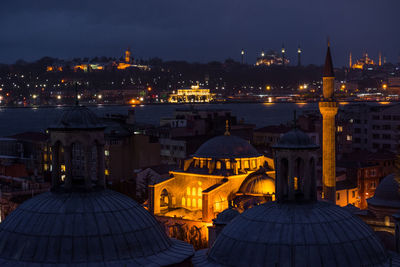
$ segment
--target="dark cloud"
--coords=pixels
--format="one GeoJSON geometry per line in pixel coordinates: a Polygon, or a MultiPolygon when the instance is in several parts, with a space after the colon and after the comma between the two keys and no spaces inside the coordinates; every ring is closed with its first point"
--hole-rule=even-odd
{"type": "Polygon", "coordinates": [[[140,1],[136,0],[58,1],[41,0],[31,1],[4,1],[0,2],[0,62],[12,62],[20,58],[31,60],[46,56],[70,58],[77,56],[93,56],[98,55],[119,56],[126,47],[130,46],[135,56],[145,58],[156,56],[166,59],[175,59],[205,62],[212,60],[222,60],[229,57],[239,58],[239,52],[242,47],[248,51],[247,62],[253,62],[262,49],[279,49],[284,41],[289,57],[295,60],[297,46],[299,42],[303,48],[303,62],[321,64],[327,36],[331,38],[335,64],[342,65],[347,63],[348,54],[351,50],[356,58],[366,51],[375,58],[380,50],[393,62],[397,61],[400,49],[399,25],[397,15],[400,5],[399,0],[333,0],[329,1],[321,0],[204,0],[200,1],[182,0],[150,0],[140,1]]]}

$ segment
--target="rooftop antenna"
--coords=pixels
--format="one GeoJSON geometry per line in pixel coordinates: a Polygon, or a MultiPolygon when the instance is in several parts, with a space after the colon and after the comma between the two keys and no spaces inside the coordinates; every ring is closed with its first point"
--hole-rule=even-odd
{"type": "Polygon", "coordinates": [[[229,128],[229,120],[226,120],[226,124],[225,129],[226,127],[225,131],[226,130],[224,134],[225,136],[229,136],[230,135],[229,128]]]}

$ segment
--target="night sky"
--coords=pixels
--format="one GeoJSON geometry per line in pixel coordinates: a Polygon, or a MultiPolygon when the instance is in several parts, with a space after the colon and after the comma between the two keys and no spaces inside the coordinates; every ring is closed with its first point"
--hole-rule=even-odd
{"type": "Polygon", "coordinates": [[[0,62],[11,63],[19,59],[31,61],[46,56],[70,59],[74,57],[111,56],[120,56],[125,48],[130,47],[134,57],[146,59],[150,57],[159,57],[165,60],[183,60],[203,62],[233,58],[239,61],[241,47],[247,51],[246,61],[252,64],[262,50],[274,49],[278,51],[284,42],[289,57],[295,64],[297,45],[301,44],[303,51],[303,63],[323,64],[327,36],[330,37],[335,66],[341,66],[348,63],[348,54],[351,50],[354,58],[360,57],[364,51],[368,51],[369,55],[376,60],[380,49],[390,62],[397,62],[400,51],[400,0],[394,0],[203,0],[199,1],[187,0],[99,0],[95,1],[75,0],[70,1],[52,0],[32,0],[18,1],[0,0],[0,62]]]}

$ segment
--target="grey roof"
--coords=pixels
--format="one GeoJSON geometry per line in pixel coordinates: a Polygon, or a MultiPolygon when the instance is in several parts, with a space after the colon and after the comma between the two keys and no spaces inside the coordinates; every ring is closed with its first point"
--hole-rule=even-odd
{"type": "Polygon", "coordinates": [[[194,251],[191,245],[175,240],[169,239],[159,224],[151,214],[138,204],[126,196],[110,190],[103,190],[95,192],[82,192],[60,193],[46,192],[23,203],[0,224],[0,266],[144,266],[163,266],[181,262],[193,255],[194,251]]]}
{"type": "Polygon", "coordinates": [[[283,149],[315,149],[319,147],[319,146],[315,144],[307,134],[300,130],[296,128],[292,130],[283,135],[279,140],[279,142],[272,147],[278,149],[280,148],[283,149]]]}
{"type": "Polygon", "coordinates": [[[50,129],[101,129],[105,127],[99,119],[94,112],[90,111],[87,107],[78,105],[70,108],[63,112],[59,120],[53,125],[48,128],[50,129]]]}
{"type": "Polygon", "coordinates": [[[194,266],[322,266],[326,267],[337,266],[388,266],[388,255],[379,240],[370,227],[359,218],[354,216],[344,209],[326,202],[318,202],[298,204],[294,203],[286,203],[269,202],[249,209],[233,220],[225,227],[207,253],[203,251],[197,252],[193,260],[194,266]]]}
{"type": "Polygon", "coordinates": [[[390,174],[383,179],[379,184],[375,191],[374,197],[367,199],[368,205],[388,207],[400,208],[400,201],[399,184],[397,178],[395,174],[390,174]]]}
{"type": "Polygon", "coordinates": [[[250,143],[243,139],[239,137],[230,135],[224,135],[215,137],[207,141],[201,145],[194,155],[195,157],[212,158],[242,158],[255,157],[262,156],[257,151],[250,143]]]}

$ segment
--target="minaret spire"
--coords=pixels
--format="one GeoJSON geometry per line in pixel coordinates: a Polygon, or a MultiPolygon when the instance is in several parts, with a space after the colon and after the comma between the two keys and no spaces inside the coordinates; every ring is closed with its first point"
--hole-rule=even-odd
{"type": "Polygon", "coordinates": [[[323,188],[323,198],[329,202],[336,203],[336,172],[335,133],[336,129],[335,124],[335,119],[338,109],[338,104],[334,98],[334,73],[330,49],[330,44],[328,40],[327,52],[325,60],[325,64],[323,72],[323,98],[319,103],[319,109],[323,119],[322,142],[322,176],[323,188]]]}
{"type": "Polygon", "coordinates": [[[75,82],[75,105],[78,106],[79,106],[79,103],[78,90],[77,82],[75,82]]]}

